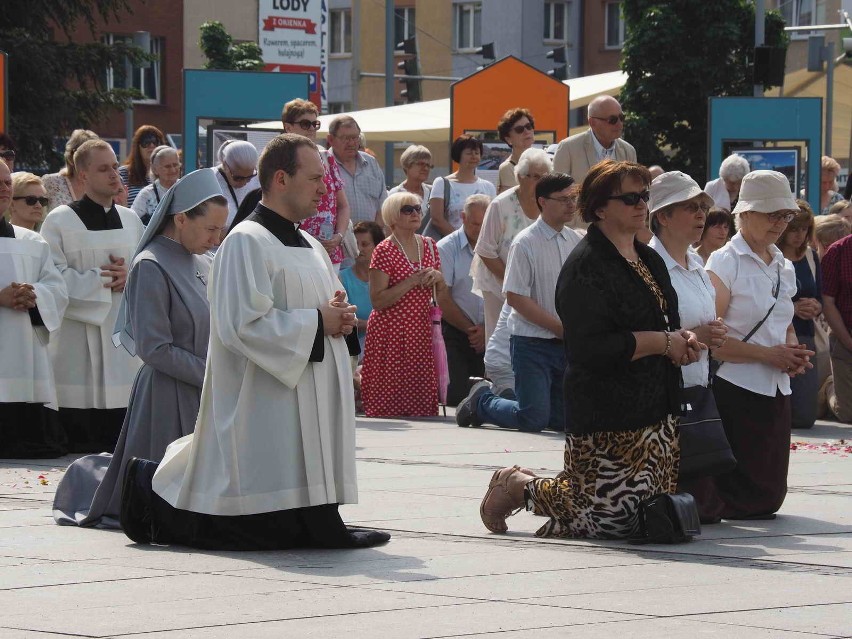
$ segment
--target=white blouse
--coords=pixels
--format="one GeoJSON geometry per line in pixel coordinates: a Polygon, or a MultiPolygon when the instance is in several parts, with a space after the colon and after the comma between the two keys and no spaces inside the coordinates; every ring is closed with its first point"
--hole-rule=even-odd
{"type": "MultiPolygon", "coordinates": [[[[689,330],[712,321],[716,318],[715,309],[715,290],[709,277],[704,268],[702,259],[692,250],[687,251],[687,269],[681,266],[668,252],[661,241],[655,235],[648,244],[663,258],[669,273],[672,284],[677,294],[680,327],[689,330]]],[[[700,386],[707,387],[709,374],[709,352],[703,349],[699,361],[681,368],[684,387],[700,386]]]]}
{"type": "MultiPolygon", "coordinates": [[[[786,343],[786,332],[792,321],[794,310],[792,297],[797,291],[794,266],[775,245],[768,247],[773,259],[769,266],[751,249],[741,234],[737,233],[729,243],[711,254],[705,269],[715,274],[731,293],[730,303],[724,319],[729,329],[728,336],[742,340],[766,314],[774,302],[775,307],[760,329],[750,338],[749,343],[769,347],[786,343]],[[778,286],[778,297],[776,303],[773,293],[778,286]]],[[[719,369],[718,376],[744,389],[774,398],[778,389],[785,395],[791,394],[789,375],[765,364],[755,362],[741,363],[726,362],[719,369]]]]}

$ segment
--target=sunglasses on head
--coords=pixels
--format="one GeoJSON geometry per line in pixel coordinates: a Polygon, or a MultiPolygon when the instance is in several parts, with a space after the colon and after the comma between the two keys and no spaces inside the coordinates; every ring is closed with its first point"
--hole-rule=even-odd
{"type": "Polygon", "coordinates": [[[646,203],[649,201],[650,195],[650,191],[646,189],[640,193],[634,192],[623,193],[619,195],[609,196],[607,200],[619,200],[626,205],[631,206],[635,206],[640,200],[646,203]]]}
{"type": "Polygon", "coordinates": [[[419,205],[405,205],[400,208],[400,213],[407,215],[412,215],[416,214],[419,215],[423,208],[419,205]]]}
{"type": "Polygon", "coordinates": [[[0,158],[9,161],[14,160],[16,156],[16,152],[13,150],[5,150],[0,152],[0,158]]]}
{"type": "Polygon", "coordinates": [[[27,206],[33,206],[37,204],[37,203],[44,207],[48,205],[49,201],[48,197],[26,196],[16,196],[11,199],[16,200],[24,200],[27,206]]]}
{"type": "Polygon", "coordinates": [[[533,124],[528,122],[527,124],[513,126],[512,129],[516,134],[520,134],[526,131],[530,131],[534,129],[533,124]]]}
{"type": "Polygon", "coordinates": [[[318,130],[321,126],[321,120],[312,120],[304,119],[297,121],[292,121],[289,123],[299,126],[303,130],[307,131],[311,129],[318,130]]]}
{"type": "Polygon", "coordinates": [[[594,119],[601,120],[606,122],[610,125],[615,125],[619,122],[625,122],[625,117],[624,113],[620,113],[620,114],[607,117],[606,118],[594,116],[589,116],[590,119],[594,119]]]}

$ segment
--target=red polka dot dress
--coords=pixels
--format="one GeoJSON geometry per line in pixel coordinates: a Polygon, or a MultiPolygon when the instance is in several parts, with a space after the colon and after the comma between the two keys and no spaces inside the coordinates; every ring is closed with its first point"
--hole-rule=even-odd
{"type": "MultiPolygon", "coordinates": [[[[373,310],[368,320],[362,371],[362,397],[365,414],[369,417],[434,416],[438,414],[437,378],[432,350],[431,325],[428,317],[432,293],[431,289],[415,288],[408,292],[393,305],[383,310],[373,310]]],[[[382,241],[374,250],[370,267],[388,275],[390,288],[411,276],[414,271],[429,267],[440,269],[440,260],[434,240],[417,235],[421,250],[421,263],[411,263],[392,238],[382,241]]]]}

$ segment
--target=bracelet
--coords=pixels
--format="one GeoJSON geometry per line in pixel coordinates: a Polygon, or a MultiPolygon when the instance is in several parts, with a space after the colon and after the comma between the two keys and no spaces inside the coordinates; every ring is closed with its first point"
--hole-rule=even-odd
{"type": "Polygon", "coordinates": [[[662,355],[665,357],[668,357],[671,351],[672,341],[670,333],[666,331],[664,332],[666,339],[666,346],[664,351],[662,355]]]}

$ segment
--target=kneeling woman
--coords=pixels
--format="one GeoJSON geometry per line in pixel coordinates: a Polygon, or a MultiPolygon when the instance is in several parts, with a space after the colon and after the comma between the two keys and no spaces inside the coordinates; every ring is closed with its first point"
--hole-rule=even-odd
{"type": "Polygon", "coordinates": [[[207,252],[218,245],[227,221],[227,203],[212,169],[202,169],[186,176],[164,195],[137,250],[128,278],[114,341],[145,362],[135,379],[126,416],[114,454],[90,455],[79,459],[70,466],[58,488],[54,503],[54,517],[59,524],[118,528],[121,486],[125,463],[133,456],[159,461],[172,441],[193,432],[198,412],[209,338],[209,309],[206,291],[207,277],[212,259],[207,252]]]}
{"type": "Polygon", "coordinates": [[[698,361],[700,346],[694,334],[679,328],[677,299],[665,263],[658,254],[635,238],[644,227],[648,207],[650,175],[645,167],[632,163],[607,160],[594,166],[584,179],[578,201],[583,220],[592,226],[564,263],[557,283],[556,307],[564,328],[567,368],[565,378],[566,445],[563,471],[554,478],[538,478],[518,466],[496,471],[480,508],[484,525],[494,532],[506,531],[505,517],[521,506],[550,519],[535,534],[541,536],[612,539],[632,536],[638,524],[638,503],[654,495],[675,492],[679,459],[678,421],[681,375],[678,367],[698,361]]]}

